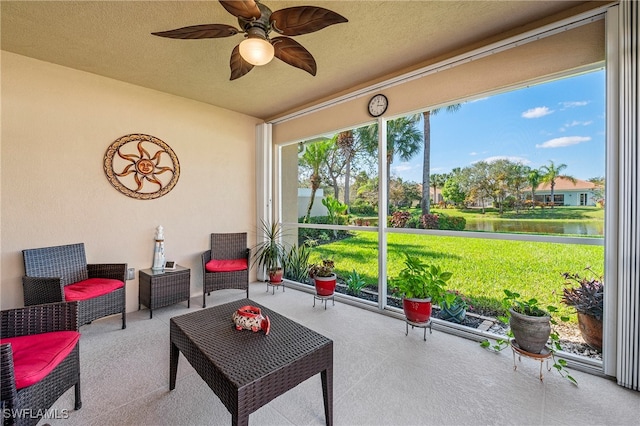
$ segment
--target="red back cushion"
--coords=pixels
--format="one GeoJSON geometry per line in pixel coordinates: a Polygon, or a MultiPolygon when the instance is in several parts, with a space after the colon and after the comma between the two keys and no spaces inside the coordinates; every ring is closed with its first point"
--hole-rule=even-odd
{"type": "Polygon", "coordinates": [[[224,260],[213,259],[206,263],[205,268],[208,272],[229,272],[240,271],[248,269],[247,260],[245,257],[240,259],[224,260]]]}
{"type": "Polygon", "coordinates": [[[65,286],[64,289],[65,297],[65,301],[80,301],[89,299],[104,295],[124,286],[123,282],[115,279],[97,278],[89,278],[89,279],[65,286]]]}
{"type": "Polygon", "coordinates": [[[74,348],[80,337],[80,333],[75,331],[58,331],[53,332],[24,336],[0,339],[0,344],[10,343],[12,347],[16,385],[17,390],[33,385],[44,378],[58,365],[62,362],[65,358],[74,348]]]}

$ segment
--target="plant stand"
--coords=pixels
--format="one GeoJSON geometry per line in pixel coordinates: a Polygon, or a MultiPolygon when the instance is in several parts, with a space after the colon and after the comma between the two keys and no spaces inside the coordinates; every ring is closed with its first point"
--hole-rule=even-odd
{"type": "Polygon", "coordinates": [[[536,354],[527,352],[520,348],[518,344],[515,340],[511,340],[510,345],[513,353],[514,365],[514,371],[518,370],[517,369],[516,358],[516,352],[518,355],[518,361],[521,362],[521,356],[523,356],[540,361],[540,365],[539,378],[542,383],[543,379],[543,374],[542,367],[545,360],[546,360],[546,365],[547,371],[551,371],[551,367],[549,367],[549,359],[552,355],[551,351],[545,347],[540,354],[536,354]]]}
{"type": "Polygon", "coordinates": [[[409,326],[410,324],[413,330],[414,327],[423,328],[424,330],[424,334],[423,338],[425,342],[426,340],[426,332],[427,328],[429,329],[429,333],[432,334],[432,322],[431,317],[428,321],[419,323],[410,321],[405,318],[406,328],[405,336],[409,335],[408,334],[409,326]]]}
{"type": "Polygon", "coordinates": [[[316,299],[321,301],[320,303],[324,302],[324,308],[326,311],[327,302],[330,298],[332,301],[333,306],[335,306],[335,293],[332,294],[328,296],[324,296],[318,295],[318,293],[314,294],[314,302],[313,307],[315,307],[316,299]]]}
{"type": "Polygon", "coordinates": [[[275,289],[281,287],[284,293],[285,289],[284,281],[281,281],[277,283],[273,283],[270,281],[266,281],[267,287],[266,293],[267,292],[268,292],[271,286],[272,290],[272,294],[275,294],[275,289]]]}

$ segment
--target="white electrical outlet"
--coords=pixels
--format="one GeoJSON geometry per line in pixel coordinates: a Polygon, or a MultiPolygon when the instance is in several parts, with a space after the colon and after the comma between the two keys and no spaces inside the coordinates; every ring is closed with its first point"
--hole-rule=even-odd
{"type": "Polygon", "coordinates": [[[126,279],[129,280],[133,280],[135,277],[135,268],[128,268],[127,271],[127,275],[126,279]]]}

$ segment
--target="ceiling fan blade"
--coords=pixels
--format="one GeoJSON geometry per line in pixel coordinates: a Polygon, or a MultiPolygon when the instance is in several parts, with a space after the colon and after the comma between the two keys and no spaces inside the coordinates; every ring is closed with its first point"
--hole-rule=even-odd
{"type": "Polygon", "coordinates": [[[248,20],[254,19],[258,19],[262,16],[259,8],[254,0],[219,0],[222,6],[230,13],[236,17],[241,18],[248,20]]]}
{"type": "Polygon", "coordinates": [[[317,69],[315,60],[311,54],[301,45],[293,39],[286,37],[278,37],[270,39],[275,51],[274,53],[277,58],[288,64],[306,71],[315,77],[317,69]]]}
{"type": "Polygon", "coordinates": [[[253,69],[254,66],[243,59],[239,51],[239,44],[233,50],[231,55],[230,62],[231,73],[230,80],[234,80],[243,76],[253,69]]]}
{"type": "Polygon", "coordinates": [[[270,22],[274,30],[284,35],[291,36],[306,34],[317,31],[334,24],[349,22],[346,18],[333,11],[319,7],[311,6],[296,7],[281,9],[272,13],[270,17],[270,22]]]}
{"type": "Polygon", "coordinates": [[[190,26],[161,32],[153,32],[152,35],[163,37],[178,39],[196,39],[217,38],[228,37],[239,33],[240,31],[236,28],[232,26],[224,24],[205,24],[201,25],[190,26]]]}

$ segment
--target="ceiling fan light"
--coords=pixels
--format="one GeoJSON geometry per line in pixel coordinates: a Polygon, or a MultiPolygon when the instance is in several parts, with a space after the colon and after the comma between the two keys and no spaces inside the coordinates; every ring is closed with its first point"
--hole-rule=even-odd
{"type": "Polygon", "coordinates": [[[274,47],[268,41],[261,37],[248,35],[250,36],[242,41],[239,46],[239,52],[243,59],[249,63],[256,66],[266,65],[268,63],[274,58],[274,47]]]}

